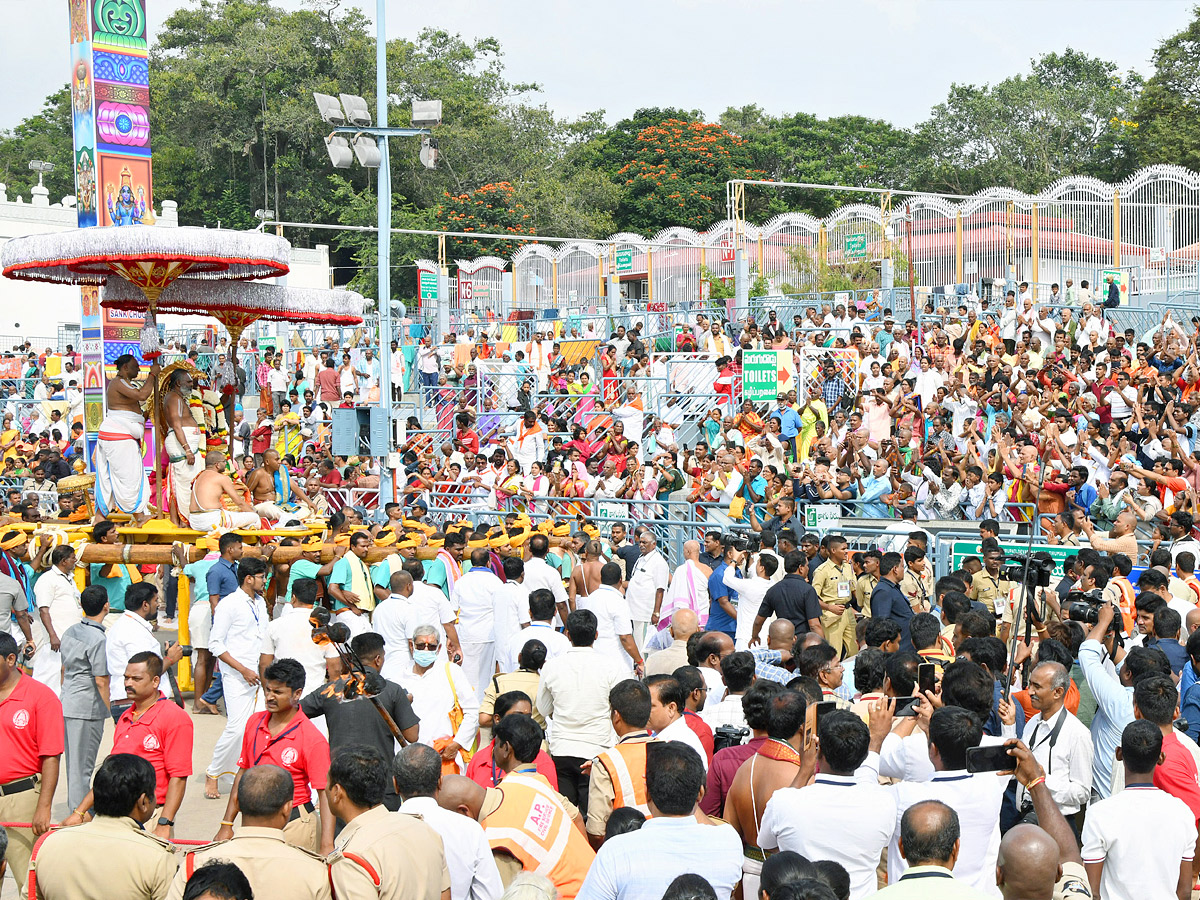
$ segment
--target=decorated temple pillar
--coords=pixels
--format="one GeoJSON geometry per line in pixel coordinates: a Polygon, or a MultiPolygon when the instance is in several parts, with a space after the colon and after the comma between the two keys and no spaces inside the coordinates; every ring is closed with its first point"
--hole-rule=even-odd
{"type": "MultiPolygon", "coordinates": [[[[79,227],[153,225],[151,149],[149,126],[149,74],[146,0],[67,0],[70,14],[70,83],[72,100],[77,221],[79,227]]],[[[117,357],[128,352],[140,357],[139,330],[145,321],[140,314],[106,310],[100,306],[100,287],[81,288],[81,370],[83,374],[84,420],[89,464],[96,432],[104,414],[105,385],[117,357]]]]}

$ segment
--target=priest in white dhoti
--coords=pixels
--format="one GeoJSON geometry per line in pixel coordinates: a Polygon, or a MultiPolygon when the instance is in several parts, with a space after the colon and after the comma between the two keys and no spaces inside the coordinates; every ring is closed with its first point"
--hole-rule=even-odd
{"type": "Polygon", "coordinates": [[[96,522],[106,518],[113,512],[130,514],[138,526],[149,519],[148,507],[151,493],[143,462],[142,442],[145,435],[145,418],[140,407],[153,393],[153,380],[160,370],[157,360],[151,364],[149,378],[140,385],[135,383],[140,371],[139,362],[130,354],[124,354],[116,360],[117,377],[108,384],[106,389],[107,413],[99,428],[93,459],[95,473],[96,522]]]}

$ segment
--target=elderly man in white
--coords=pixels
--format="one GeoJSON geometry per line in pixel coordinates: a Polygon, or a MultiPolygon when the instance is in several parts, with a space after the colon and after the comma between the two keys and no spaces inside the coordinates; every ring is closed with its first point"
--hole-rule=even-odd
{"type": "Polygon", "coordinates": [[[495,672],[496,643],[494,605],[496,596],[504,585],[489,567],[490,552],[485,548],[474,548],[470,555],[471,568],[458,579],[451,592],[450,603],[458,612],[458,629],[463,657],[462,667],[470,683],[477,693],[482,692],[495,672]]]}
{"type": "Polygon", "coordinates": [[[60,695],[62,682],[62,662],[59,650],[61,637],[68,628],[82,620],[80,593],[73,578],[77,558],[74,549],[68,545],[55,547],[50,556],[51,568],[40,577],[34,588],[37,615],[33,620],[33,636],[36,650],[33,659],[33,678],[53,690],[56,696],[60,695]]]}
{"type": "Polygon", "coordinates": [[[411,696],[411,705],[420,720],[419,742],[430,745],[440,753],[444,761],[455,763],[465,772],[465,761],[460,755],[461,750],[472,746],[478,729],[479,699],[462,668],[439,654],[441,642],[437,628],[431,624],[421,624],[414,628],[410,641],[413,661],[411,671],[400,676],[399,682],[411,696]]]}
{"type": "Polygon", "coordinates": [[[666,619],[678,609],[689,609],[695,612],[702,626],[706,623],[709,611],[708,579],[712,573],[711,568],[699,562],[700,544],[696,539],[684,542],[683,549],[684,560],[674,571],[660,611],[660,622],[666,619]]]}

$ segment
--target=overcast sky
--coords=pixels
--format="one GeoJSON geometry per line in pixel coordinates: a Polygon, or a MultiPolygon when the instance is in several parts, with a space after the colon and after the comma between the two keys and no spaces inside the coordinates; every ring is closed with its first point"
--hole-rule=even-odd
{"type": "MultiPolygon", "coordinates": [[[[697,108],[714,118],[727,107],[755,103],[774,114],[803,111],[819,115],[862,114],[909,127],[924,118],[932,105],[944,99],[951,83],[991,83],[1027,69],[1030,58],[1071,46],[1148,75],[1154,47],[1190,21],[1192,0],[792,0],[610,0],[597,4],[568,0],[446,0],[420,3],[388,0],[388,37],[413,36],[421,27],[436,26],[471,37],[496,36],[503,45],[509,79],[541,83],[541,100],[563,116],[604,108],[611,123],[646,105],[697,108]]],[[[67,0],[0,0],[0,18],[7,22],[0,43],[0,129],[10,128],[40,108],[45,95],[66,83],[68,70],[67,0]]],[[[186,0],[148,0],[151,31],[156,34],[171,11],[187,4],[186,0]]],[[[301,0],[283,0],[284,7],[299,8],[301,0]]]]}

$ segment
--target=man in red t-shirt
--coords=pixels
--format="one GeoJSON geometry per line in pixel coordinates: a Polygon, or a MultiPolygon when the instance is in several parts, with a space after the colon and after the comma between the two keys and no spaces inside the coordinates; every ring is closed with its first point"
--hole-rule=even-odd
{"type": "Polygon", "coordinates": [[[4,792],[0,799],[0,822],[32,822],[33,828],[5,828],[8,837],[7,862],[19,889],[23,894],[34,843],[38,837],[49,830],[52,804],[59,774],[60,758],[64,748],[64,722],[61,703],[50,689],[21,672],[17,665],[17,643],[7,631],[0,631],[0,778],[4,792]]]}
{"type": "MultiPolygon", "coordinates": [[[[131,656],[124,673],[125,694],[134,704],[123,712],[116,724],[111,754],[126,753],[139,756],[152,763],[156,776],[155,800],[160,810],[153,831],[157,836],[169,840],[173,838],[175,820],[185,794],[187,778],[192,775],[192,763],[194,728],[191,718],[182,708],[161,694],[160,685],[163,668],[163,659],[151,651],[143,651],[131,656]]],[[[62,825],[78,824],[92,807],[93,796],[90,792],[62,825]]]]}
{"type": "Polygon", "coordinates": [[[325,856],[332,852],[335,820],[329,808],[325,790],[330,762],[330,744],[299,708],[305,682],[304,666],[293,658],[276,659],[266,669],[261,680],[267,711],[253,714],[246,724],[238,766],[238,772],[221,826],[214,839],[218,841],[233,837],[232,824],[239,810],[237,796],[238,784],[245,770],[260,765],[274,765],[282,768],[292,776],[294,783],[293,807],[288,823],[283,830],[285,840],[293,845],[325,856]],[[320,811],[319,824],[315,812],[310,786],[318,791],[320,811]]]}

